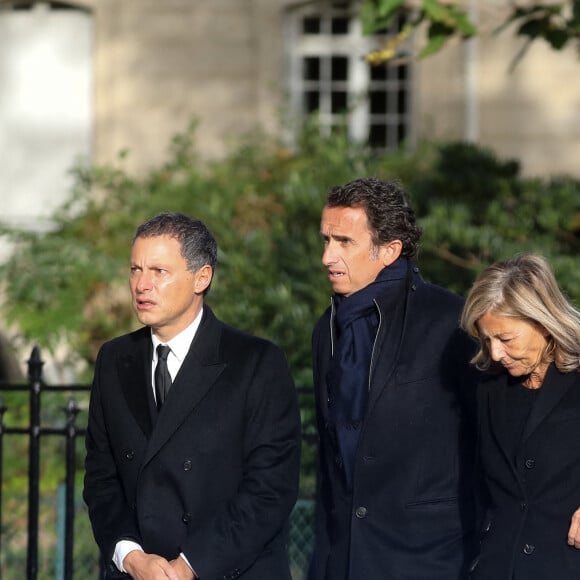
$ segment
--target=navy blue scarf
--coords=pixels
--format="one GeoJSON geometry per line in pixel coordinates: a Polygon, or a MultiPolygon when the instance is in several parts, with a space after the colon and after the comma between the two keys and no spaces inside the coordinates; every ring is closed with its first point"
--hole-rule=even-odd
{"type": "Polygon", "coordinates": [[[330,362],[326,379],[329,391],[329,420],[336,434],[347,483],[350,487],[357,444],[368,401],[370,368],[373,345],[377,331],[379,319],[377,308],[374,302],[375,298],[396,286],[407,276],[407,260],[401,258],[381,271],[374,282],[348,297],[337,295],[333,297],[335,308],[335,330],[337,338],[335,351],[330,362]]]}

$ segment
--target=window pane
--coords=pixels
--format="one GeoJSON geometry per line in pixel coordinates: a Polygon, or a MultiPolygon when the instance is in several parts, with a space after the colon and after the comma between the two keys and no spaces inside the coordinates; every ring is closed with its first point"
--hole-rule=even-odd
{"type": "Polygon", "coordinates": [[[385,80],[388,78],[388,70],[386,64],[381,64],[379,65],[372,65],[374,66],[369,65],[370,71],[370,76],[371,80],[378,80],[376,81],[385,80]]]}
{"type": "Polygon", "coordinates": [[[304,17],[302,21],[302,29],[304,34],[320,34],[321,28],[321,18],[318,16],[311,16],[309,17],[304,17]]]}
{"type": "Polygon", "coordinates": [[[407,95],[406,91],[401,89],[398,92],[397,98],[398,96],[397,109],[398,113],[403,114],[407,113],[407,95]]]}
{"type": "Polygon", "coordinates": [[[382,114],[387,114],[387,96],[384,91],[370,91],[369,96],[369,101],[370,111],[371,115],[382,114]]]}
{"type": "Polygon", "coordinates": [[[306,91],[304,94],[304,109],[306,113],[311,113],[319,110],[319,106],[320,96],[318,92],[314,91],[306,91]]]}
{"type": "Polygon", "coordinates": [[[400,143],[404,141],[406,139],[407,135],[407,129],[405,124],[403,123],[399,123],[398,126],[398,142],[400,143]]]}
{"type": "Polygon", "coordinates": [[[397,67],[397,76],[398,80],[403,81],[407,80],[408,76],[408,66],[406,65],[401,65],[397,67]]]}
{"type": "Polygon", "coordinates": [[[349,28],[350,19],[346,17],[333,17],[331,20],[331,33],[334,35],[348,34],[349,28]]]}
{"type": "Polygon", "coordinates": [[[346,112],[348,100],[346,91],[333,91],[331,95],[331,113],[336,114],[346,112]]]}
{"type": "Polygon", "coordinates": [[[305,57],[303,60],[303,78],[306,80],[320,80],[320,58],[316,57],[305,57]]]}
{"type": "Polygon", "coordinates": [[[333,56],[331,66],[332,66],[331,73],[331,77],[333,81],[346,81],[348,78],[348,61],[347,57],[333,56]]]}
{"type": "Polygon", "coordinates": [[[374,124],[370,126],[368,142],[371,147],[381,148],[385,148],[387,144],[387,129],[386,125],[374,124]]]}

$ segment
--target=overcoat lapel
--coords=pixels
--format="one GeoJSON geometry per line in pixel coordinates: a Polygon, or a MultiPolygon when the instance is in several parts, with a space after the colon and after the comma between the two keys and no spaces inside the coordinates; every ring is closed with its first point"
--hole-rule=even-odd
{"type": "Polygon", "coordinates": [[[552,362],[549,368],[543,385],[526,423],[524,430],[522,441],[525,441],[556,406],[561,400],[567,392],[575,380],[575,373],[560,373],[552,362]]]}
{"type": "Polygon", "coordinates": [[[120,353],[118,361],[118,371],[120,384],[128,406],[137,423],[145,435],[149,438],[152,428],[151,411],[152,397],[153,399],[151,379],[152,342],[149,328],[142,328],[133,334],[134,343],[130,345],[131,353],[120,353]]]}
{"type": "MultiPolygon", "coordinates": [[[[379,352],[381,356],[372,362],[369,399],[367,411],[367,416],[371,411],[373,406],[390,381],[398,360],[406,321],[408,316],[409,302],[409,293],[417,287],[413,285],[412,274],[412,266],[409,262],[407,277],[405,283],[399,285],[396,290],[389,292],[376,299],[383,317],[374,349],[375,357],[379,352]],[[388,348],[383,348],[383,344],[392,345],[388,348]]],[[[418,282],[422,282],[419,278],[418,282]]]]}
{"type": "Polygon", "coordinates": [[[505,374],[501,374],[493,383],[489,385],[489,396],[486,402],[488,406],[488,415],[490,423],[491,431],[501,450],[505,460],[517,479],[517,473],[509,452],[509,446],[506,437],[508,436],[507,399],[508,378],[505,374]]]}
{"type": "Polygon", "coordinates": [[[322,336],[326,336],[326,332],[329,332],[329,339],[325,340],[318,338],[318,344],[314,345],[313,352],[319,352],[320,354],[314,364],[318,364],[316,370],[317,376],[315,380],[320,386],[320,409],[323,415],[325,421],[328,420],[328,405],[327,403],[329,395],[328,385],[326,380],[328,373],[329,366],[332,356],[332,346],[334,331],[332,327],[333,323],[334,309],[334,304],[331,302],[329,318],[324,320],[324,323],[328,325],[327,329],[323,329],[322,336]]]}
{"type": "Polygon", "coordinates": [[[158,416],[144,460],[144,465],[152,458],[180,427],[181,425],[212,387],[227,365],[220,356],[221,325],[208,307],[204,305],[204,317],[193,342],[172,385],[167,398],[158,416]]]}

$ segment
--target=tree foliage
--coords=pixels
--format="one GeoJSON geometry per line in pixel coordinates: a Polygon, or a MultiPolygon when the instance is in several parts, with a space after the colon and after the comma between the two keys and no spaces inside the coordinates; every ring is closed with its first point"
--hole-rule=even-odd
{"type": "Polygon", "coordinates": [[[5,289],[4,312],[9,321],[18,325],[24,338],[49,349],[64,342],[90,369],[99,346],[108,339],[135,327],[127,282],[130,241],[137,225],[162,210],[182,211],[203,219],[214,233],[220,246],[218,267],[208,300],[222,320],[274,340],[285,349],[298,384],[310,384],[310,334],[315,320],[327,306],[330,292],[320,261],[322,246],[319,234],[320,213],[328,187],[367,175],[401,179],[411,198],[425,231],[418,263],[427,279],[465,294],[478,271],[496,259],[531,249],[549,257],[564,289],[577,301],[580,296],[580,270],[577,257],[580,231],[579,182],[566,177],[535,181],[521,178],[516,160],[498,160],[492,151],[461,143],[422,145],[412,152],[395,152],[379,156],[360,145],[350,143],[342,133],[324,138],[313,124],[306,127],[294,152],[262,137],[246,140],[221,162],[201,163],[195,151],[193,127],[173,140],[168,163],[141,177],[130,176],[122,167],[122,160],[115,166],[78,167],[70,201],[55,216],[55,229],[48,233],[5,232],[16,242],[16,251],[0,270],[5,289]]]}
{"type": "MultiPolygon", "coordinates": [[[[372,34],[389,29],[397,19],[404,23],[399,34],[388,38],[381,49],[371,53],[367,57],[371,63],[376,64],[396,57],[400,47],[409,36],[422,25],[427,26],[426,43],[420,48],[418,56],[422,58],[436,53],[452,38],[466,39],[478,34],[478,30],[464,7],[465,3],[458,0],[364,0],[361,6],[360,14],[365,34],[372,34]]],[[[541,39],[545,40],[554,50],[560,50],[569,45],[574,43],[580,55],[580,0],[521,0],[511,3],[510,11],[499,31],[511,25],[516,25],[516,34],[525,38],[526,42],[521,51],[514,57],[514,64],[523,56],[532,42],[541,39]]]]}
{"type": "Polygon", "coordinates": [[[476,34],[476,27],[458,2],[453,0],[419,0],[413,3],[406,0],[365,0],[361,6],[360,16],[363,24],[363,29],[366,34],[374,34],[383,30],[388,30],[398,18],[403,23],[400,33],[394,37],[388,39],[382,49],[371,53],[367,57],[370,62],[376,64],[390,59],[396,56],[400,45],[408,38],[413,31],[423,24],[427,25],[427,41],[418,54],[421,58],[428,56],[440,50],[448,40],[454,37],[468,38],[476,34]]]}

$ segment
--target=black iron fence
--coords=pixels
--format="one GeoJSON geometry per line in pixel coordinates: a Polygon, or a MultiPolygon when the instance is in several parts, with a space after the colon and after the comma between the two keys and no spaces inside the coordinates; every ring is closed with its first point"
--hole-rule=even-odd
{"type": "MultiPolygon", "coordinates": [[[[35,346],[28,361],[28,381],[21,384],[0,383],[0,562],[0,578],[7,580],[45,580],[71,580],[75,578],[101,578],[103,574],[97,548],[92,539],[87,512],[80,496],[86,415],[90,385],[46,385],[42,378],[43,363],[39,349],[35,346]],[[51,395],[45,404],[44,393],[51,395]]],[[[301,580],[304,576],[313,542],[314,483],[313,466],[315,459],[316,438],[310,428],[304,431],[302,493],[291,517],[289,555],[294,580],[301,580]]],[[[299,393],[302,401],[312,397],[312,388],[300,388],[299,393]]],[[[310,420],[308,410],[305,419],[310,420]]]]}

